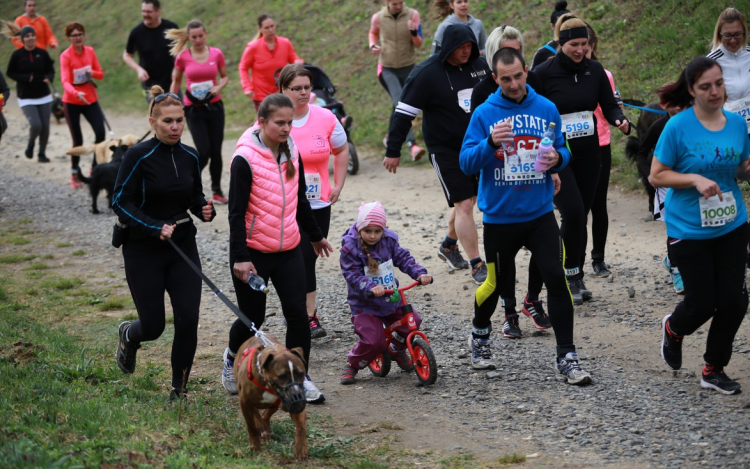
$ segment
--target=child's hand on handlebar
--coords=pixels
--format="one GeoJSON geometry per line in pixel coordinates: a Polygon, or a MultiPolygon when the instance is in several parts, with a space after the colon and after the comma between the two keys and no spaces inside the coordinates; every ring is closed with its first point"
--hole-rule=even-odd
{"type": "Polygon", "coordinates": [[[420,285],[428,285],[432,283],[432,276],[426,274],[422,274],[424,275],[419,276],[417,280],[422,284],[420,285]]]}
{"type": "Polygon", "coordinates": [[[385,289],[381,286],[377,286],[371,289],[371,293],[376,297],[381,297],[384,295],[384,291],[385,289]]]}

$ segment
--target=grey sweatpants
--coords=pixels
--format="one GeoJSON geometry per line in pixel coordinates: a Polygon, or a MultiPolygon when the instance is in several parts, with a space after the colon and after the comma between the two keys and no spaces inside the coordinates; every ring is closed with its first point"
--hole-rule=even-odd
{"type": "Polygon", "coordinates": [[[50,126],[50,121],[52,102],[39,105],[29,105],[21,107],[22,110],[29,122],[30,126],[29,141],[27,147],[33,151],[35,140],[39,136],[39,148],[38,155],[45,155],[45,152],[49,136],[50,126]]]}

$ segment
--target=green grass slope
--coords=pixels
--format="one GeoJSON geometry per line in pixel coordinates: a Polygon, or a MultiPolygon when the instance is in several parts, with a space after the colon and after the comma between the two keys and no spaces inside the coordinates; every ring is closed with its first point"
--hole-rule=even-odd
{"type": "MultiPolygon", "coordinates": [[[[255,34],[257,14],[268,12],[275,16],[279,24],[278,33],[291,39],[301,57],[325,69],[338,89],[337,97],[344,102],[347,112],[355,118],[354,142],[377,145],[387,130],[387,118],[390,107],[389,99],[378,83],[375,74],[376,59],[366,50],[370,17],[384,2],[373,0],[250,0],[164,0],[162,8],[163,16],[183,25],[192,18],[202,19],[209,28],[209,43],[224,50],[230,75],[230,83],[225,92],[230,137],[245,127],[255,118],[251,105],[241,92],[237,68],[242,51],[255,34]]],[[[654,100],[653,90],[665,82],[674,79],[685,64],[694,56],[707,53],[710,39],[718,14],[730,4],[750,14],[750,1],[662,0],[569,0],[569,8],[593,25],[600,37],[600,57],[605,67],[612,71],[623,97],[654,100]]],[[[130,29],[140,21],[140,5],[139,1],[89,0],[56,0],[52,2],[39,2],[39,12],[47,17],[62,44],[68,44],[62,33],[65,23],[75,20],[83,23],[87,29],[87,43],[95,47],[106,75],[100,86],[101,99],[105,109],[114,112],[142,111],[144,107],[136,76],[120,59],[130,29]]],[[[555,1],[526,0],[490,1],[472,1],[471,13],[483,21],[488,33],[496,26],[508,24],[523,30],[527,46],[526,56],[529,61],[535,50],[550,39],[549,16],[555,1]]],[[[419,57],[426,59],[437,23],[429,9],[432,0],[406,1],[422,14],[425,42],[419,57]]],[[[22,12],[22,0],[3,1],[3,19],[12,19],[22,12]]],[[[12,50],[11,41],[1,41],[0,56],[7,58],[12,50]]],[[[51,53],[56,58],[60,51],[51,53]]]]}

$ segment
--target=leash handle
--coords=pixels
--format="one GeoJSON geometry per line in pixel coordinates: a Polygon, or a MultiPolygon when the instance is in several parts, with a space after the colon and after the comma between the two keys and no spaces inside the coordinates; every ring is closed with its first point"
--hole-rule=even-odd
{"type": "Polygon", "coordinates": [[[258,336],[263,340],[264,344],[269,344],[263,333],[257,329],[252,321],[242,313],[240,309],[229,300],[223,293],[195,264],[175,243],[171,238],[165,238],[168,242],[182,258],[192,269],[197,274],[198,274],[220,300],[246,325],[258,336]]]}
{"type": "Polygon", "coordinates": [[[662,115],[667,115],[667,111],[653,109],[639,106],[626,103],[623,102],[624,105],[630,107],[635,108],[640,110],[654,113],[662,115]]]}

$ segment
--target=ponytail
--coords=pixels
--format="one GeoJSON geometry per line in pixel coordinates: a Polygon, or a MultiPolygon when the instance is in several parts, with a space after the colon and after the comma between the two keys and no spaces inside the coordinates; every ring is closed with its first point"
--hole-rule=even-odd
{"type": "Polygon", "coordinates": [[[720,66],[716,61],[710,58],[702,56],[698,56],[691,61],[680,75],[677,81],[671,82],[664,85],[656,90],[662,105],[666,105],[677,106],[685,108],[690,106],[693,101],[693,97],[689,91],[704,72],[716,66],[720,66]]]}
{"type": "Polygon", "coordinates": [[[13,22],[5,20],[2,20],[2,34],[11,39],[15,37],[17,38],[20,37],[20,28],[13,22]]]}
{"type": "Polygon", "coordinates": [[[379,265],[375,259],[373,259],[369,251],[369,248],[360,235],[360,243],[364,252],[367,256],[367,260],[368,272],[372,274],[376,274],[379,269],[379,265]]]}
{"type": "Polygon", "coordinates": [[[434,19],[439,21],[444,19],[449,16],[453,12],[449,5],[454,2],[451,0],[435,0],[433,4],[432,8],[434,15],[434,19]]]}
{"type": "Polygon", "coordinates": [[[174,57],[178,56],[183,51],[187,48],[187,44],[189,40],[189,32],[193,29],[202,28],[205,33],[206,29],[204,23],[199,20],[195,19],[187,23],[186,27],[182,29],[170,29],[165,32],[165,37],[170,40],[172,44],[170,50],[170,54],[174,57]]]}

